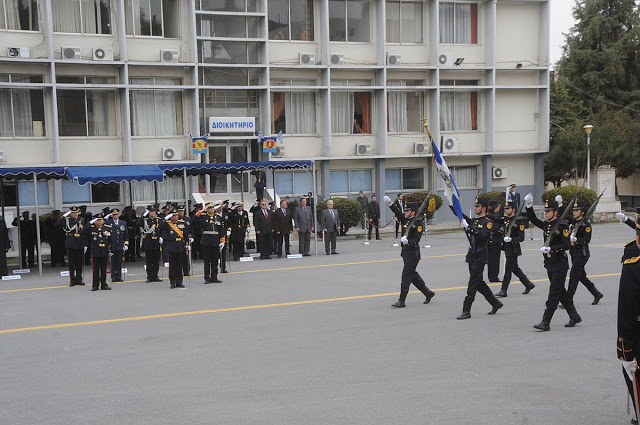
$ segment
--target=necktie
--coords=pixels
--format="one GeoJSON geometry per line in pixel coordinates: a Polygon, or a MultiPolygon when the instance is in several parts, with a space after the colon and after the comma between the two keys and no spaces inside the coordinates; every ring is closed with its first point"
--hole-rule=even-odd
{"type": "Polygon", "coordinates": [[[330,209],[330,213],[332,217],[333,218],[334,218],[334,214],[332,209],[330,209]]]}
{"type": "Polygon", "coordinates": [[[265,218],[269,219],[268,218],[268,214],[265,208],[263,211],[263,212],[265,216],[265,218]]]}
{"type": "Polygon", "coordinates": [[[303,207],[303,212],[306,212],[306,207],[303,207]]]}
{"type": "Polygon", "coordinates": [[[284,215],[285,214],[286,215],[285,209],[283,207],[282,211],[284,215]]]}

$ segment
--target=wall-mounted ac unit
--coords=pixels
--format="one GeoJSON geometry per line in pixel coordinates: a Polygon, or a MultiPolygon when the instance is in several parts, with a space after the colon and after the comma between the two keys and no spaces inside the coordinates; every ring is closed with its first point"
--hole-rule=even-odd
{"type": "Polygon", "coordinates": [[[414,145],[414,153],[417,154],[425,154],[429,153],[429,144],[425,142],[415,142],[414,145]]]}
{"type": "Polygon", "coordinates": [[[355,145],[356,149],[356,155],[371,155],[372,153],[372,145],[370,144],[357,144],[355,145]]]}
{"type": "Polygon", "coordinates": [[[457,153],[459,150],[459,146],[457,138],[456,138],[452,136],[444,136],[442,143],[441,152],[444,153],[457,153]]]}
{"type": "Polygon", "coordinates": [[[94,48],[93,51],[93,60],[96,61],[113,61],[114,57],[113,52],[113,48],[94,48]]]}
{"type": "Polygon", "coordinates": [[[508,177],[507,168],[497,167],[492,167],[492,175],[493,179],[504,179],[508,177]]]}
{"type": "Polygon", "coordinates": [[[285,146],[283,145],[276,145],[276,152],[272,152],[271,155],[272,158],[283,158],[285,153],[285,146]]]}
{"type": "Polygon", "coordinates": [[[160,61],[164,63],[178,63],[179,54],[177,50],[168,50],[162,49],[160,52],[160,61]]]}
{"type": "Polygon", "coordinates": [[[80,60],[81,58],[81,49],[80,47],[72,46],[61,46],[61,52],[63,61],[64,60],[80,60]]]}
{"type": "Polygon", "coordinates": [[[29,48],[23,47],[7,47],[7,57],[14,58],[29,58],[30,56],[30,52],[29,48]]]}
{"type": "Polygon", "coordinates": [[[397,65],[401,64],[401,55],[397,54],[387,54],[387,65],[397,65]]]}
{"type": "Polygon", "coordinates": [[[332,66],[333,65],[345,64],[344,63],[344,54],[332,54],[330,58],[332,66]]]}
{"type": "Polygon", "coordinates": [[[315,65],[315,54],[311,53],[299,53],[299,64],[302,65],[315,65]]]}
{"type": "Polygon", "coordinates": [[[172,147],[166,147],[161,148],[162,161],[171,161],[182,160],[184,155],[183,152],[183,148],[179,146],[172,147]]]}
{"type": "Polygon", "coordinates": [[[448,67],[452,67],[454,64],[454,59],[452,54],[447,53],[443,53],[438,56],[438,64],[441,66],[448,67]]]}

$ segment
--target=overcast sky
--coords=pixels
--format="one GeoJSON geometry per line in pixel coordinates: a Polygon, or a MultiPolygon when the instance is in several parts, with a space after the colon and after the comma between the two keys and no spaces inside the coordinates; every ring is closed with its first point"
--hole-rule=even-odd
{"type": "Polygon", "coordinates": [[[550,56],[552,65],[559,60],[562,54],[562,46],[564,45],[565,41],[563,33],[568,33],[574,22],[572,14],[572,10],[575,3],[575,0],[551,0],[551,35],[550,39],[551,47],[550,56]]]}

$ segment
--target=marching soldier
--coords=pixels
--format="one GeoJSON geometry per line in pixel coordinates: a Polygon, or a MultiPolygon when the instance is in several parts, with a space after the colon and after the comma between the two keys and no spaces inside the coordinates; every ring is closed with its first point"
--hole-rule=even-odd
{"type": "Polygon", "coordinates": [[[545,242],[551,237],[549,245],[540,249],[543,255],[544,263],[550,283],[548,298],[542,320],[539,324],[534,325],[534,328],[544,331],[550,331],[550,322],[560,302],[565,308],[571,320],[564,327],[573,327],[582,320],[578,314],[571,298],[565,289],[565,281],[568,270],[568,261],[566,252],[570,247],[570,231],[567,225],[558,221],[559,209],[558,202],[553,200],[546,202],[544,208],[544,221],[537,218],[533,209],[533,195],[527,194],[525,200],[528,220],[537,227],[543,230],[545,242]],[[552,234],[555,225],[556,231],[552,234]]]}
{"type": "Polygon", "coordinates": [[[145,282],[160,282],[163,280],[158,277],[161,245],[159,240],[160,236],[160,226],[161,222],[157,215],[155,206],[148,206],[146,212],[136,221],[136,226],[142,229],[142,249],[145,253],[145,258],[147,278],[145,282]]]}
{"type": "Polygon", "coordinates": [[[635,212],[636,221],[632,220],[623,213],[619,212],[615,214],[618,219],[622,222],[626,224],[633,229],[636,229],[636,223],[638,222],[638,218],[640,215],[640,207],[636,209],[636,214],[635,212]]]}
{"type": "Polygon", "coordinates": [[[111,282],[123,282],[122,273],[123,257],[129,248],[128,225],[124,220],[120,219],[120,212],[118,209],[114,208],[108,216],[105,224],[111,228],[112,243],[111,276],[111,282]]]}
{"type": "Polygon", "coordinates": [[[113,255],[111,251],[112,241],[111,226],[104,224],[103,214],[99,213],[91,220],[90,225],[83,230],[84,234],[88,236],[92,246],[91,252],[93,281],[92,284],[92,291],[103,290],[111,290],[106,281],[106,270],[109,257],[113,255]]]}
{"type": "Polygon", "coordinates": [[[402,308],[406,307],[405,302],[411,283],[425,295],[424,304],[429,304],[435,293],[428,288],[423,280],[416,270],[418,264],[421,258],[420,251],[420,241],[423,231],[423,221],[415,217],[418,206],[414,202],[399,206],[396,202],[392,203],[389,197],[385,195],[384,199],[387,203],[402,227],[401,248],[401,255],[404,263],[401,278],[401,289],[399,300],[391,306],[395,308],[402,308]],[[406,235],[405,233],[409,224],[414,218],[415,222],[406,235]]]}
{"type": "Polygon", "coordinates": [[[500,282],[499,276],[500,266],[500,260],[502,245],[504,234],[503,218],[500,213],[500,202],[491,199],[488,204],[489,207],[487,217],[494,222],[488,244],[488,261],[487,266],[488,278],[490,282],[500,282]]]}
{"type": "Polygon", "coordinates": [[[85,286],[82,276],[84,261],[84,253],[86,252],[84,230],[84,221],[79,215],[79,209],[74,206],[68,211],[55,223],[55,227],[62,229],[65,234],[65,247],[67,251],[70,285],[70,287],[77,286],[85,286]]]}
{"type": "Polygon", "coordinates": [[[238,261],[244,254],[245,237],[251,230],[248,214],[243,208],[243,204],[241,201],[236,207],[234,212],[230,215],[230,227],[231,231],[230,240],[234,261],[238,261]]]}
{"type": "Polygon", "coordinates": [[[216,283],[222,283],[217,277],[217,265],[220,254],[225,244],[224,228],[220,212],[222,205],[221,200],[214,203],[208,203],[206,209],[206,214],[201,214],[198,219],[202,231],[201,244],[203,250],[204,260],[204,274],[205,284],[216,283]]]}
{"type": "Polygon", "coordinates": [[[168,256],[170,288],[184,288],[183,281],[184,272],[183,269],[183,263],[185,260],[185,254],[191,248],[188,244],[189,236],[189,226],[184,220],[180,218],[178,212],[174,210],[165,218],[165,222],[161,226],[161,233],[160,242],[168,256]]]}
{"type": "Polygon", "coordinates": [[[580,227],[575,228],[584,216],[585,212],[585,204],[576,200],[572,210],[573,217],[573,221],[570,227],[571,236],[570,237],[571,244],[570,253],[572,264],[569,274],[569,282],[567,292],[572,299],[577,289],[578,282],[581,282],[589,291],[594,296],[593,305],[598,304],[603,295],[586,275],[585,266],[588,261],[590,256],[589,245],[592,234],[592,228],[588,220],[585,220],[580,227]]]}
{"type": "Polygon", "coordinates": [[[185,256],[182,263],[183,276],[190,276],[191,274],[189,258],[191,247],[191,242],[193,242],[192,227],[192,219],[185,214],[186,210],[185,205],[179,205],[177,211],[178,219],[184,221],[188,229],[189,238],[185,240],[185,244],[189,247],[183,251],[185,256]]]}
{"type": "Polygon", "coordinates": [[[504,228],[506,233],[514,220],[515,222],[510,232],[504,234],[502,249],[505,253],[506,260],[504,273],[501,290],[495,294],[498,297],[507,297],[507,292],[511,279],[513,273],[518,277],[525,288],[524,294],[528,294],[535,286],[528,278],[520,268],[518,264],[518,256],[522,255],[520,243],[524,241],[525,233],[525,224],[516,217],[516,205],[515,201],[510,201],[505,206],[504,228]]]}

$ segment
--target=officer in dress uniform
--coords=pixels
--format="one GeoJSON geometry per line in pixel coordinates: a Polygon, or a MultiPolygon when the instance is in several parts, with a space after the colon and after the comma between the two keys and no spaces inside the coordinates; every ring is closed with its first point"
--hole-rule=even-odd
{"type": "Polygon", "coordinates": [[[222,283],[217,277],[217,266],[220,252],[224,247],[225,243],[224,228],[220,212],[222,205],[220,200],[215,203],[209,203],[206,207],[206,214],[200,214],[198,219],[202,233],[200,244],[202,246],[204,258],[204,274],[205,284],[216,283],[222,283]]]}
{"type": "MultiPolygon", "coordinates": [[[[224,230],[225,228],[226,240],[228,241],[230,237],[231,233],[230,222],[230,217],[233,210],[229,204],[229,200],[224,200],[220,213],[221,220],[224,230]]],[[[220,257],[219,261],[220,265],[220,273],[227,273],[226,267],[227,257],[227,251],[228,245],[220,251],[220,257]]]]}
{"type": "Polygon", "coordinates": [[[420,218],[415,218],[418,207],[416,203],[409,203],[399,206],[396,202],[392,203],[389,197],[385,195],[384,199],[387,203],[402,227],[401,248],[401,255],[404,264],[401,276],[401,289],[399,299],[392,307],[399,308],[404,308],[407,295],[411,284],[421,291],[425,296],[424,304],[428,304],[435,294],[428,287],[416,270],[418,264],[421,258],[420,249],[420,241],[423,231],[424,224],[420,218]],[[407,227],[415,219],[414,224],[406,235],[407,227]]]}
{"type": "Polygon", "coordinates": [[[129,247],[128,225],[125,220],[120,219],[120,211],[117,209],[113,209],[107,218],[106,225],[111,226],[112,242],[111,275],[111,282],[123,282],[122,275],[122,268],[124,255],[128,251],[129,247]]]}
{"type": "Polygon", "coordinates": [[[112,239],[111,226],[104,224],[103,215],[99,212],[91,221],[89,226],[84,229],[84,234],[88,236],[92,246],[92,270],[93,274],[92,291],[96,291],[100,288],[102,290],[111,290],[106,281],[106,273],[108,258],[113,255],[111,251],[112,239]]]}
{"type": "Polygon", "coordinates": [[[251,230],[248,213],[244,210],[243,203],[240,202],[232,213],[229,221],[231,230],[230,241],[234,261],[238,261],[244,254],[245,237],[251,230]]]}
{"type": "Polygon", "coordinates": [[[182,268],[184,276],[190,276],[191,274],[189,259],[190,251],[192,246],[193,238],[192,225],[192,221],[190,217],[186,215],[186,209],[184,205],[178,205],[177,211],[178,219],[184,221],[188,229],[189,238],[185,239],[185,243],[189,248],[184,250],[185,259],[184,257],[183,262],[182,268]]]}
{"type": "Polygon", "coordinates": [[[65,247],[67,251],[70,285],[72,287],[77,285],[84,286],[82,275],[84,262],[85,243],[84,228],[84,221],[79,215],[79,208],[74,206],[68,211],[55,223],[55,227],[60,228],[65,234],[65,247]]]}
{"type": "Polygon", "coordinates": [[[504,227],[504,233],[502,249],[505,253],[506,260],[504,273],[501,290],[495,294],[498,297],[507,297],[507,292],[511,279],[513,273],[518,277],[525,288],[524,294],[528,294],[535,286],[528,278],[520,268],[518,264],[518,258],[522,253],[520,243],[524,241],[525,233],[525,226],[523,221],[516,217],[516,203],[510,200],[505,206],[504,227]],[[513,222],[513,228],[509,229],[513,222]]]}
{"type": "Polygon", "coordinates": [[[178,211],[173,210],[165,217],[165,221],[161,226],[161,235],[160,242],[168,256],[170,288],[184,288],[183,281],[184,272],[183,268],[183,264],[186,259],[185,253],[191,248],[188,244],[189,236],[189,226],[185,221],[179,217],[178,211]]]}
{"type": "Polygon", "coordinates": [[[573,327],[582,320],[577,312],[572,299],[565,289],[565,281],[568,270],[568,261],[566,251],[570,249],[570,231],[568,226],[562,222],[558,222],[558,201],[546,201],[544,208],[544,221],[537,218],[533,209],[533,196],[529,194],[524,198],[528,220],[537,227],[543,230],[543,236],[546,243],[554,227],[557,227],[550,240],[549,246],[543,246],[540,250],[543,255],[544,263],[550,283],[548,298],[542,320],[539,324],[534,325],[534,328],[544,331],[550,331],[550,322],[560,302],[565,308],[571,320],[564,327],[573,327]]]}
{"type": "Polygon", "coordinates": [[[121,219],[124,220],[127,225],[127,230],[129,241],[129,248],[125,255],[126,261],[131,262],[136,262],[136,258],[138,254],[139,250],[138,241],[139,240],[138,229],[139,229],[136,224],[137,219],[135,215],[135,211],[129,206],[124,208],[123,213],[121,219]]]}
{"type": "Polygon", "coordinates": [[[587,288],[594,298],[593,305],[598,304],[603,295],[586,275],[585,266],[588,261],[590,256],[589,245],[592,234],[592,228],[588,220],[585,220],[580,227],[576,227],[585,215],[585,206],[583,202],[576,200],[572,210],[573,218],[570,223],[570,230],[571,234],[570,238],[571,244],[570,253],[572,264],[569,274],[569,282],[567,290],[572,299],[577,289],[579,281],[587,288]]]}
{"type": "Polygon", "coordinates": [[[160,226],[161,222],[157,215],[157,209],[153,206],[148,206],[146,212],[136,221],[136,226],[142,229],[142,249],[145,253],[145,260],[147,277],[146,282],[160,282],[163,280],[158,277],[161,245],[159,241],[160,235],[160,226]]]}
{"type": "Polygon", "coordinates": [[[194,218],[201,215],[203,207],[201,203],[195,205],[194,211],[192,210],[190,215],[192,228],[191,229],[191,234],[194,241],[192,244],[191,255],[193,260],[203,259],[200,242],[202,236],[199,221],[194,218]]]}
{"type": "Polygon", "coordinates": [[[487,217],[493,221],[492,231],[488,243],[488,261],[487,266],[488,278],[490,282],[500,282],[499,274],[500,268],[500,260],[502,245],[504,234],[503,216],[500,213],[500,203],[495,200],[490,200],[488,204],[488,210],[487,217]]]}

